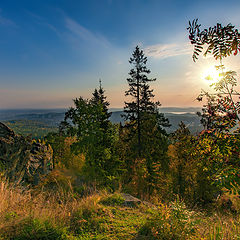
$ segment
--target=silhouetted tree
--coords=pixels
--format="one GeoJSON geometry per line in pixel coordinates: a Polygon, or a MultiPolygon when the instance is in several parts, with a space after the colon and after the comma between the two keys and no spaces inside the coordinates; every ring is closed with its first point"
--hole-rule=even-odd
{"type": "Polygon", "coordinates": [[[130,78],[126,79],[129,85],[129,90],[125,91],[125,96],[131,96],[133,100],[129,102],[125,102],[124,113],[124,117],[127,122],[126,126],[131,128],[133,132],[132,136],[136,131],[137,135],[137,145],[138,157],[141,157],[142,141],[142,125],[144,121],[148,119],[150,114],[157,115],[157,124],[160,126],[170,126],[168,120],[158,111],[158,107],[161,106],[160,102],[153,102],[152,99],[154,96],[153,91],[147,83],[157,80],[150,78],[147,75],[151,72],[146,66],[147,58],[137,45],[129,61],[129,63],[134,67],[129,71],[130,78]]]}
{"type": "Polygon", "coordinates": [[[170,126],[168,119],[165,118],[163,114],[159,112],[160,102],[154,102],[153,100],[154,94],[152,89],[150,89],[149,82],[155,81],[156,79],[149,78],[150,70],[146,67],[147,59],[142,51],[137,45],[129,61],[129,63],[134,66],[129,73],[130,76],[127,80],[130,89],[125,92],[125,95],[131,97],[133,101],[125,102],[124,112],[125,124],[121,131],[120,135],[125,163],[125,167],[127,171],[125,179],[127,183],[135,182],[136,186],[132,186],[137,192],[136,194],[140,196],[144,193],[149,196],[157,189],[162,181],[161,177],[163,173],[168,167],[168,156],[167,158],[168,141],[164,127],[170,126]]]}

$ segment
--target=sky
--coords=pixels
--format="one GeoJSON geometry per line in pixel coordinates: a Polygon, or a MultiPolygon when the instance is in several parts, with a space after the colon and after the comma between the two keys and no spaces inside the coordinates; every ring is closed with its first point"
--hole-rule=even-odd
{"type": "MultiPolygon", "coordinates": [[[[100,78],[111,108],[121,108],[128,99],[123,94],[128,88],[126,79],[131,66],[128,61],[135,47],[138,44],[148,58],[147,66],[151,71],[150,77],[158,79],[150,85],[154,90],[155,100],[161,102],[163,107],[180,107],[201,106],[195,99],[202,89],[208,89],[208,83],[202,79],[202,75],[210,66],[219,64],[213,59],[201,57],[195,64],[192,60],[192,47],[189,42],[187,29],[189,20],[197,18],[205,29],[218,23],[225,25],[231,23],[239,29],[240,25],[240,0],[204,0],[200,1],[184,0],[84,0],[0,0],[0,109],[15,108],[66,108],[72,105],[72,99],[81,96],[85,98],[90,98],[94,88],[98,87],[100,78]]],[[[240,72],[239,56],[225,59],[224,64],[231,69],[240,72]]]]}

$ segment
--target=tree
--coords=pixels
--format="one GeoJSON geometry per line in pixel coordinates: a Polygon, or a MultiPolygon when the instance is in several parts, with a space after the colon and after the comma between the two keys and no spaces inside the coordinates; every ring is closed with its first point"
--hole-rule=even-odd
{"type": "Polygon", "coordinates": [[[216,182],[229,189],[239,189],[240,181],[238,174],[240,168],[239,159],[240,140],[239,135],[240,131],[239,124],[240,104],[239,99],[240,93],[236,91],[237,82],[236,73],[233,71],[226,71],[223,62],[224,58],[233,54],[236,55],[239,53],[240,45],[240,35],[237,29],[236,29],[230,23],[225,27],[218,23],[216,26],[200,31],[200,26],[195,19],[191,24],[189,21],[189,39],[194,46],[193,59],[195,62],[206,44],[207,48],[204,54],[205,56],[208,54],[212,54],[215,59],[220,61],[219,65],[215,67],[219,72],[220,80],[212,85],[214,92],[210,93],[204,91],[198,96],[197,100],[202,101],[203,97],[207,99],[207,103],[203,107],[203,112],[198,114],[203,118],[201,120],[204,125],[205,129],[200,135],[199,140],[199,146],[206,146],[199,149],[200,155],[206,158],[206,159],[211,165],[208,164],[208,169],[211,168],[211,172],[214,177],[216,182]]]}
{"type": "Polygon", "coordinates": [[[186,126],[183,122],[180,122],[179,127],[172,135],[171,137],[172,143],[173,144],[169,146],[169,152],[171,152],[171,170],[173,181],[173,192],[177,194],[181,197],[183,198],[185,194],[185,190],[187,183],[186,178],[187,180],[187,176],[186,176],[189,172],[189,165],[191,144],[191,137],[189,129],[186,126]]]}
{"type": "Polygon", "coordinates": [[[235,127],[240,120],[239,116],[240,110],[240,104],[239,99],[240,93],[236,91],[237,81],[236,76],[236,72],[232,71],[226,71],[222,62],[224,58],[232,54],[237,55],[240,48],[240,34],[236,28],[230,24],[223,26],[218,23],[214,27],[210,27],[201,31],[201,26],[198,22],[198,19],[196,19],[189,23],[189,39],[194,46],[193,59],[195,62],[198,58],[198,54],[202,52],[204,45],[207,45],[207,49],[203,55],[212,54],[215,58],[215,59],[220,61],[219,65],[214,67],[219,71],[220,80],[210,86],[216,91],[213,93],[209,93],[203,90],[196,100],[202,101],[205,96],[207,99],[207,103],[203,109],[203,114],[198,113],[202,118],[203,125],[208,129],[217,129],[221,131],[229,131],[235,127]]]}
{"type": "Polygon", "coordinates": [[[141,157],[142,143],[142,126],[143,122],[147,120],[151,115],[157,115],[156,122],[159,127],[162,126],[166,127],[170,126],[168,120],[164,116],[164,115],[158,112],[158,107],[161,106],[160,102],[153,102],[152,99],[154,97],[153,90],[149,87],[148,83],[156,80],[157,79],[152,79],[147,76],[151,71],[146,67],[147,59],[142,51],[137,45],[128,63],[133,64],[133,68],[129,71],[130,78],[126,79],[129,85],[129,90],[125,91],[125,96],[130,96],[134,99],[129,102],[125,102],[124,112],[125,112],[124,117],[126,121],[130,121],[125,125],[133,130],[132,134],[137,133],[137,147],[138,157],[141,157]]]}
{"type": "Polygon", "coordinates": [[[78,153],[84,153],[86,161],[85,166],[85,173],[93,180],[97,180],[101,184],[109,186],[113,186],[113,180],[116,180],[119,175],[120,162],[116,153],[116,144],[118,140],[118,129],[110,122],[109,118],[111,114],[108,111],[108,103],[104,94],[104,91],[100,83],[99,89],[95,89],[93,93],[93,97],[89,100],[81,97],[74,100],[75,107],[71,107],[65,114],[65,118],[61,125],[63,130],[67,135],[76,136],[77,140],[72,145],[73,152],[78,153]]]}
{"type": "Polygon", "coordinates": [[[50,133],[43,139],[49,144],[50,144],[53,150],[53,168],[63,167],[69,169],[70,169],[76,173],[77,173],[81,172],[83,164],[84,164],[84,156],[81,154],[74,154],[71,150],[71,146],[76,140],[76,138],[74,137],[69,136],[65,136],[58,132],[50,133]]]}
{"type": "Polygon", "coordinates": [[[103,113],[104,113],[100,119],[99,119],[101,123],[101,127],[105,128],[110,122],[109,118],[111,117],[111,113],[108,110],[109,105],[110,105],[108,101],[106,100],[106,96],[104,94],[105,92],[102,87],[101,80],[100,78],[99,83],[99,89],[95,89],[92,95],[93,95],[92,99],[91,100],[92,103],[97,105],[100,104],[101,104],[103,109],[103,113]]]}
{"type": "Polygon", "coordinates": [[[207,102],[203,107],[202,112],[197,114],[201,117],[201,121],[204,127],[209,131],[232,132],[236,130],[236,127],[240,120],[238,115],[240,110],[240,103],[236,97],[240,96],[236,89],[237,84],[236,73],[233,71],[223,71],[224,67],[221,66],[222,71],[220,75],[221,75],[221,79],[217,82],[212,84],[211,86],[215,92],[210,93],[203,90],[198,97],[198,101],[202,101],[203,98],[206,98],[207,102]]]}
{"type": "Polygon", "coordinates": [[[141,195],[140,191],[144,193],[150,195],[153,193],[154,189],[158,188],[159,184],[161,181],[160,176],[165,169],[166,171],[168,164],[168,159],[167,155],[168,141],[166,132],[163,127],[167,127],[170,126],[169,122],[159,110],[160,102],[155,102],[152,100],[154,96],[153,91],[147,83],[157,80],[148,77],[150,70],[146,67],[147,59],[144,55],[143,51],[137,46],[135,49],[129,62],[133,67],[129,73],[130,76],[127,80],[130,89],[125,92],[125,96],[129,96],[132,98],[130,102],[125,102],[124,112],[125,124],[121,131],[120,136],[124,151],[123,158],[125,161],[127,171],[126,182],[136,183],[133,188],[139,189],[137,194],[141,195]]]}
{"type": "Polygon", "coordinates": [[[191,42],[194,46],[193,56],[193,60],[196,61],[199,55],[203,50],[203,45],[207,45],[207,49],[204,54],[205,57],[208,54],[212,54],[216,60],[221,60],[226,57],[232,54],[237,55],[240,49],[240,34],[236,28],[233,25],[229,24],[227,26],[223,26],[218,23],[214,26],[207,29],[201,30],[201,24],[198,24],[198,19],[194,19],[191,23],[189,20],[189,26],[187,29],[189,32],[189,38],[191,42]]]}

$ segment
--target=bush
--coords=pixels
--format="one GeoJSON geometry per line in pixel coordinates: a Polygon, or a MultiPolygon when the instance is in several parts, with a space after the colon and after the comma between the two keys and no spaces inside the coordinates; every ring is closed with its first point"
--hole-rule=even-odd
{"type": "Polygon", "coordinates": [[[141,236],[149,237],[149,239],[170,240],[197,239],[194,238],[195,234],[195,228],[196,222],[193,218],[194,213],[187,210],[184,203],[177,200],[168,206],[163,204],[160,205],[158,210],[153,215],[153,217],[148,220],[144,226],[140,229],[139,234],[141,236]]]}

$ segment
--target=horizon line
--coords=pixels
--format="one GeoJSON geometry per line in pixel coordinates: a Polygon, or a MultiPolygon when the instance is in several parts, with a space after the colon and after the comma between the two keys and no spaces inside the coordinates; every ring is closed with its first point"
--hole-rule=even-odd
{"type": "MultiPolygon", "coordinates": [[[[51,107],[53,108],[0,108],[0,110],[59,110],[68,109],[71,107],[59,107],[55,108],[51,107]]],[[[161,106],[158,108],[185,108],[183,109],[190,108],[201,108],[203,107],[189,106],[168,106],[170,107],[166,106],[161,106]]],[[[110,107],[109,110],[112,109],[124,109],[124,107],[110,107]]]]}

